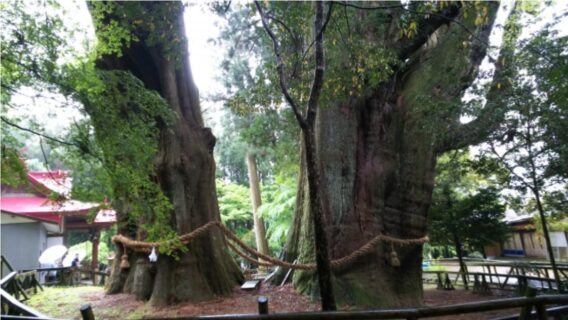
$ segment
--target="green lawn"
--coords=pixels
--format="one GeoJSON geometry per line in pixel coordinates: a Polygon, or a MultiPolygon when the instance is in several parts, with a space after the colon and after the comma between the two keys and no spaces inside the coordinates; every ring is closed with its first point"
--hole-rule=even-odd
{"type": "Polygon", "coordinates": [[[75,287],[44,287],[44,292],[40,291],[36,294],[31,296],[30,300],[26,301],[25,303],[35,309],[47,315],[57,319],[81,319],[79,307],[84,304],[89,303],[93,305],[93,311],[96,319],[134,319],[141,318],[145,314],[144,308],[132,312],[132,310],[123,310],[121,305],[104,307],[95,305],[104,293],[104,288],[95,286],[79,286],[75,287]]]}

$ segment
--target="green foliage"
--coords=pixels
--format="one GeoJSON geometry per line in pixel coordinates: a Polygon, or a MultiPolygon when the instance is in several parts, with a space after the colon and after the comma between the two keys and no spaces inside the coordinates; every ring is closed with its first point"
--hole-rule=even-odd
{"type": "MultiPolygon", "coordinates": [[[[83,241],[85,242],[78,243],[68,248],[67,256],[71,256],[73,257],[77,254],[84,254],[85,257],[82,263],[84,267],[84,265],[89,264],[92,260],[92,241],[83,241]]],[[[101,241],[99,244],[98,255],[98,262],[106,264],[108,259],[109,249],[107,243],[101,241]]]]}
{"type": "Polygon", "coordinates": [[[2,148],[1,155],[1,170],[2,184],[5,185],[15,187],[23,185],[27,182],[27,170],[24,162],[20,158],[17,150],[13,149],[6,145],[4,140],[1,147],[2,148]]]}
{"type": "Polygon", "coordinates": [[[264,186],[263,191],[263,203],[259,209],[259,214],[264,219],[268,226],[267,231],[267,238],[271,251],[279,251],[284,247],[286,240],[288,231],[291,227],[296,200],[297,181],[293,177],[280,175],[276,177],[274,185],[264,186]]]}
{"type": "MultiPolygon", "coordinates": [[[[392,74],[394,66],[398,64],[393,52],[383,46],[378,46],[371,40],[357,35],[386,32],[384,22],[387,17],[381,10],[369,13],[369,19],[358,21],[356,11],[335,9],[332,13],[329,27],[326,32],[325,50],[326,54],[326,78],[321,96],[321,106],[347,100],[353,96],[370,93],[373,88],[392,74]],[[358,23],[349,23],[350,18],[358,23]]],[[[228,47],[227,58],[222,65],[226,75],[225,80],[230,98],[227,104],[230,108],[240,113],[257,112],[263,108],[281,105],[282,99],[275,68],[271,42],[258,20],[252,23],[250,18],[257,13],[253,3],[239,6],[227,15],[228,23],[226,29],[222,33],[221,38],[228,47]],[[250,61],[254,61],[255,67],[250,66],[250,61]]],[[[314,8],[313,3],[266,2],[267,9],[275,19],[271,19],[271,27],[280,43],[284,66],[288,72],[286,76],[292,96],[302,106],[307,103],[314,68],[313,64],[312,27],[314,8]]]]}
{"type": "Polygon", "coordinates": [[[523,83],[522,98],[526,99],[528,95],[530,100],[525,100],[526,104],[535,104],[536,109],[532,109],[538,119],[538,124],[543,130],[540,138],[546,143],[549,159],[545,174],[547,178],[557,176],[568,177],[568,139],[564,129],[568,126],[568,82],[565,77],[568,72],[568,54],[566,50],[568,43],[568,37],[559,37],[555,31],[546,28],[532,38],[523,42],[518,59],[519,68],[527,71],[532,77],[531,81],[523,83]]]}
{"type": "MultiPolygon", "coordinates": [[[[82,142],[89,151],[93,150],[100,155],[114,191],[113,198],[128,205],[128,219],[127,223],[140,226],[146,233],[147,242],[161,240],[174,241],[177,236],[169,223],[172,209],[171,204],[154,179],[154,158],[157,152],[160,127],[168,126],[175,118],[164,100],[157,92],[146,89],[141,81],[131,74],[123,71],[95,71],[95,78],[89,79],[89,84],[78,80],[76,87],[77,96],[83,103],[92,123],[84,123],[82,130],[77,131],[78,136],[82,135],[90,139],[82,142]],[[96,131],[94,140],[85,133],[91,126],[95,128],[104,128],[104,132],[96,131]]],[[[165,247],[163,252],[168,252],[175,247],[176,243],[170,242],[172,248],[165,247]]]]}
{"type": "Polygon", "coordinates": [[[439,263],[431,262],[431,264],[424,270],[436,272],[438,271],[443,272],[447,271],[447,268],[439,263]]]}
{"type": "Polygon", "coordinates": [[[474,170],[475,166],[470,165],[467,153],[456,152],[453,157],[447,155],[440,158],[438,165],[438,174],[436,178],[436,186],[433,193],[432,205],[429,212],[429,232],[432,243],[440,245],[455,245],[456,240],[474,250],[482,250],[485,245],[505,240],[509,232],[508,228],[504,221],[505,206],[501,203],[499,193],[495,186],[497,181],[496,177],[482,176],[474,170]]]}
{"type": "MultiPolygon", "coordinates": [[[[36,9],[14,1],[3,3],[7,7],[2,12],[2,24],[9,27],[8,32],[2,33],[2,79],[11,93],[23,86],[37,85],[37,90],[48,88],[65,95],[72,103],[81,102],[83,111],[90,117],[76,123],[66,140],[70,142],[65,151],[54,150],[74,172],[75,183],[73,195],[82,200],[102,201],[104,196],[110,196],[115,205],[122,204],[120,216],[127,215],[127,219],[119,219],[124,223],[141,226],[148,241],[171,240],[177,236],[170,226],[171,204],[155,181],[153,160],[157,151],[160,128],[166,128],[174,119],[167,104],[159,94],[146,89],[140,80],[129,73],[121,71],[95,71],[94,60],[98,56],[82,57],[75,55],[71,61],[57,61],[63,54],[69,52],[71,47],[65,40],[71,39],[58,14],[46,14],[45,19],[33,14],[36,9]],[[104,128],[104,132],[98,131],[93,128],[104,128]]],[[[99,50],[98,54],[112,54],[122,45],[130,45],[141,34],[135,34],[135,30],[146,30],[152,26],[146,25],[127,29],[110,21],[107,28],[99,35],[107,47],[99,50]],[[132,36],[125,36],[127,30],[132,36]]],[[[96,23],[101,23],[100,19],[105,14],[134,14],[137,9],[141,15],[150,15],[139,2],[119,7],[116,3],[91,3],[96,23]]],[[[177,3],[163,5],[155,18],[161,22],[155,27],[164,29],[169,28],[161,17],[173,10],[177,3]]],[[[58,12],[57,2],[45,1],[38,6],[50,13],[58,12]]],[[[159,39],[149,39],[147,45],[156,45],[159,39]]],[[[3,103],[12,98],[3,91],[3,103]]],[[[175,242],[170,242],[172,250],[176,246],[175,242]]],[[[172,47],[162,46],[163,51],[172,47]]],[[[6,164],[5,169],[14,167],[6,164]]],[[[5,152],[7,158],[11,153],[5,152]]]]}
{"type": "Polygon", "coordinates": [[[61,17],[61,8],[56,1],[38,1],[34,4],[23,1],[12,0],[1,2],[0,23],[2,29],[0,47],[2,53],[1,66],[0,70],[2,78],[1,103],[5,106],[10,103],[10,98],[21,86],[45,88],[47,86],[53,88],[52,84],[58,80],[60,74],[57,64],[58,58],[63,56],[70,46],[66,47],[67,42],[60,32],[65,31],[61,17]]]}
{"type": "Polygon", "coordinates": [[[449,258],[457,255],[456,254],[455,247],[446,245],[433,245],[430,243],[426,243],[423,248],[423,259],[426,260],[430,259],[449,258]]]}
{"type": "MultiPolygon", "coordinates": [[[[220,180],[216,181],[219,206],[222,222],[232,230],[238,237],[242,239],[253,229],[253,219],[251,202],[250,197],[250,192],[248,187],[220,180]]],[[[254,244],[254,236],[251,243],[254,244]]]]}
{"type": "MultiPolygon", "coordinates": [[[[2,54],[0,61],[0,77],[2,81],[2,89],[0,95],[2,118],[7,118],[8,111],[15,108],[12,102],[12,97],[17,94],[20,88],[25,87],[29,90],[52,90],[56,87],[52,84],[62,77],[57,62],[68,55],[70,47],[62,48],[68,41],[61,35],[65,30],[61,17],[62,10],[56,1],[49,0],[32,3],[14,0],[0,2],[0,50],[2,54]]],[[[13,186],[20,185],[26,181],[24,162],[20,158],[19,152],[23,145],[21,143],[22,134],[16,132],[4,121],[1,127],[2,134],[1,145],[2,157],[1,161],[2,173],[2,183],[13,186]]],[[[13,117],[10,122],[18,124],[22,119],[13,117]]]]}
{"type": "Polygon", "coordinates": [[[71,230],[70,229],[67,233],[66,245],[69,246],[73,246],[75,245],[89,240],[90,236],[89,234],[90,233],[71,230]]]}
{"type": "Polygon", "coordinates": [[[134,2],[90,2],[91,12],[97,32],[98,43],[97,52],[102,55],[112,55],[121,56],[123,47],[127,47],[143,39],[144,45],[159,48],[165,56],[179,64],[182,58],[180,47],[187,45],[177,36],[178,32],[172,32],[173,28],[177,28],[176,20],[182,18],[180,9],[181,3],[176,1],[155,3],[134,2]]]}
{"type": "MultiPolygon", "coordinates": [[[[267,227],[267,238],[271,252],[276,253],[280,251],[284,246],[288,230],[291,226],[295,204],[296,188],[296,180],[291,177],[278,175],[273,184],[261,186],[262,194],[262,204],[259,209],[259,214],[264,220],[267,227]]],[[[217,180],[217,192],[222,222],[232,230],[237,236],[250,245],[255,246],[255,242],[253,228],[253,216],[249,188],[233,183],[217,180]]]]}
{"type": "Polygon", "coordinates": [[[260,178],[264,184],[272,184],[275,176],[282,173],[290,174],[297,171],[299,159],[299,132],[292,114],[288,109],[282,110],[266,108],[254,114],[235,114],[231,111],[227,112],[222,119],[223,131],[218,140],[215,150],[218,168],[217,173],[219,177],[243,185],[248,185],[248,173],[245,158],[248,153],[254,154],[256,159],[260,178]]]}
{"type": "MultiPolygon", "coordinates": [[[[173,207],[156,182],[153,162],[158,148],[158,135],[175,120],[166,102],[158,93],[146,89],[141,81],[131,74],[123,71],[98,71],[93,62],[103,54],[115,54],[125,45],[134,45],[138,39],[145,39],[144,45],[156,46],[171,59],[179,60],[178,47],[187,45],[172,37],[172,19],[164,19],[177,11],[181,3],[173,2],[160,4],[128,3],[90,3],[95,22],[100,28],[98,53],[85,55],[71,55],[73,46],[66,42],[73,38],[62,22],[63,14],[57,16],[59,5],[54,1],[38,1],[38,8],[16,1],[2,3],[2,24],[7,32],[2,32],[2,73],[3,83],[2,102],[10,103],[12,93],[24,86],[33,85],[36,91],[48,89],[53,93],[60,93],[66,97],[68,103],[79,106],[88,118],[77,122],[63,143],[67,149],[51,148],[52,156],[57,154],[73,172],[75,180],[73,193],[78,199],[102,202],[104,196],[109,196],[118,213],[120,223],[132,226],[140,226],[144,238],[149,241],[168,241],[161,251],[169,254],[180,245],[177,236],[170,223],[173,207]],[[106,14],[112,19],[101,21],[106,14]]],[[[5,158],[11,162],[2,167],[17,172],[14,152],[4,152],[5,158]]],[[[3,139],[3,149],[15,150],[14,146],[5,145],[3,139]]]]}
{"type": "Polygon", "coordinates": [[[568,43],[568,37],[559,37],[552,29],[563,20],[557,18],[551,20],[544,29],[528,39],[520,41],[515,56],[509,67],[519,76],[510,81],[511,94],[502,98],[502,102],[510,111],[494,133],[491,145],[486,154],[501,163],[509,172],[511,180],[510,187],[516,191],[517,196],[513,203],[519,212],[530,214],[539,212],[539,201],[542,205],[542,214],[550,217],[562,226],[561,220],[565,217],[566,192],[558,187],[566,189],[568,174],[568,139],[565,131],[568,126],[568,87],[565,75],[568,70],[568,55],[565,49],[568,43]]]}

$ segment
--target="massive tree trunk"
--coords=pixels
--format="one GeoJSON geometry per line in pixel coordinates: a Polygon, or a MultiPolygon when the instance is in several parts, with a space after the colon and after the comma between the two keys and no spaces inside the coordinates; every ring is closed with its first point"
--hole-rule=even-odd
{"type": "MultiPolygon", "coordinates": [[[[348,255],[380,233],[404,239],[419,238],[426,234],[427,214],[431,202],[437,154],[461,144],[472,143],[485,133],[480,126],[478,134],[468,133],[468,142],[460,138],[459,108],[449,108],[448,105],[459,105],[463,90],[469,86],[475,77],[478,66],[485,55],[485,50],[479,39],[487,40],[498,6],[492,2],[487,25],[476,27],[472,18],[463,20],[457,8],[448,8],[444,13],[450,18],[443,21],[424,21],[435,27],[426,37],[422,34],[412,43],[399,50],[401,60],[409,59],[406,68],[397,71],[391,78],[378,86],[372,95],[361,97],[354,103],[345,103],[321,109],[318,114],[316,138],[318,157],[320,161],[322,184],[326,186],[330,209],[327,217],[330,254],[335,259],[348,255]],[[448,22],[453,18],[461,20],[463,25],[448,22]],[[468,30],[475,30],[477,38],[473,39],[468,30]]],[[[382,242],[372,252],[353,263],[334,270],[335,293],[339,301],[361,306],[390,307],[415,306],[422,304],[422,245],[393,246],[382,242]],[[396,251],[400,265],[391,261],[392,250],[396,251]]],[[[298,194],[297,215],[291,235],[298,236],[298,241],[290,244],[287,250],[289,260],[297,257],[300,262],[314,261],[313,227],[309,212],[306,179],[301,179],[298,194]]],[[[293,281],[296,288],[302,292],[317,296],[317,277],[314,271],[296,271],[293,281]]],[[[304,178],[306,167],[304,162],[301,167],[304,178]]]]}
{"type": "MultiPolygon", "coordinates": [[[[99,69],[128,71],[141,80],[146,88],[157,91],[166,101],[175,118],[171,125],[162,125],[159,129],[158,151],[154,161],[155,171],[154,179],[173,206],[169,223],[176,234],[185,234],[210,221],[220,220],[215,185],[215,166],[213,155],[215,139],[209,128],[204,127],[197,90],[191,74],[183,18],[183,4],[176,2],[118,2],[109,4],[116,9],[95,13],[106,15],[95,24],[98,33],[104,24],[117,20],[119,25],[133,26],[131,33],[139,39],[121,47],[121,54],[108,54],[99,59],[97,65],[99,69]],[[137,16],[119,15],[115,12],[130,12],[137,16]]],[[[223,235],[219,230],[211,230],[209,233],[191,242],[186,253],[179,253],[179,260],[161,253],[155,265],[149,263],[147,255],[128,251],[130,269],[120,269],[119,264],[123,249],[119,246],[108,289],[109,293],[125,292],[134,294],[141,299],[149,299],[154,306],[187,300],[196,301],[230,293],[235,285],[243,279],[237,266],[228,253],[223,235]]],[[[128,204],[116,201],[120,232],[143,241],[144,232],[127,220],[128,204]]],[[[100,134],[104,134],[105,127],[100,125],[94,129],[100,134]]],[[[94,4],[90,11],[97,11],[94,4]]]]}

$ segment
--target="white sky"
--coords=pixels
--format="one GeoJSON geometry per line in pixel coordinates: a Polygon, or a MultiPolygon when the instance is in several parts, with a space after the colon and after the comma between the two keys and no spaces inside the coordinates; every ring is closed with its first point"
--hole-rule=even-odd
{"type": "Polygon", "coordinates": [[[208,40],[217,38],[220,32],[221,25],[225,23],[219,16],[210,12],[208,8],[203,4],[193,3],[185,12],[185,16],[186,34],[188,39],[191,65],[192,66],[194,78],[202,96],[206,96],[223,90],[222,84],[217,79],[221,77],[219,65],[224,52],[216,45],[208,40]]]}
{"type": "Polygon", "coordinates": [[[222,60],[224,52],[219,46],[209,40],[215,39],[219,36],[222,25],[226,23],[223,19],[209,10],[206,3],[202,2],[191,2],[185,12],[185,17],[186,35],[188,39],[189,46],[190,62],[195,82],[199,90],[204,120],[207,126],[210,126],[217,137],[221,134],[220,119],[223,112],[222,107],[222,103],[209,100],[206,98],[224,91],[222,82],[218,80],[222,77],[219,65],[222,60]]]}

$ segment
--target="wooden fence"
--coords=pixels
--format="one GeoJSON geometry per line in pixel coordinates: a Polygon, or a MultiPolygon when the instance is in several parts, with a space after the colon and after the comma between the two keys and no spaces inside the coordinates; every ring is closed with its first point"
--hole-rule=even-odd
{"type": "MultiPolygon", "coordinates": [[[[439,288],[442,282],[442,287],[446,288],[456,285],[463,285],[462,275],[465,275],[466,281],[475,287],[476,285],[487,288],[514,289],[524,292],[525,288],[530,285],[537,288],[542,291],[558,291],[559,287],[557,282],[553,275],[551,266],[546,264],[526,263],[513,263],[499,262],[489,263],[485,262],[479,263],[474,263],[468,262],[465,273],[458,271],[423,271],[423,280],[426,282],[436,283],[439,288]],[[484,271],[480,272],[471,272],[467,271],[472,267],[479,267],[484,271]],[[449,275],[453,280],[448,280],[449,275]]],[[[562,265],[558,267],[560,280],[564,285],[568,284],[568,266],[562,265]]]]}
{"type": "MultiPolygon", "coordinates": [[[[296,319],[300,320],[315,319],[328,319],[332,320],[347,319],[355,320],[360,319],[415,319],[455,315],[518,308],[520,314],[502,318],[498,320],[527,319],[566,319],[568,315],[568,295],[548,295],[536,296],[536,290],[527,290],[530,296],[488,301],[432,307],[354,311],[316,312],[287,313],[269,314],[268,300],[264,297],[259,298],[259,314],[245,314],[210,316],[180,317],[175,319],[196,320],[222,320],[233,319],[237,320],[258,319],[296,319]]],[[[14,271],[0,280],[2,301],[2,319],[50,319],[50,318],[24,305],[20,300],[25,300],[29,290],[36,290],[41,287],[37,281],[37,272],[46,271],[59,271],[64,274],[70,268],[45,268],[18,273],[14,271]],[[22,299],[13,296],[22,293],[22,299]]],[[[496,286],[501,289],[514,286],[518,290],[524,290],[529,287],[528,282],[540,282],[542,288],[551,289],[555,287],[555,280],[550,277],[548,272],[536,271],[533,265],[530,270],[523,270],[521,266],[512,266],[508,273],[498,273],[495,265],[491,263],[486,272],[465,272],[466,277],[473,285],[473,289],[481,292],[487,288],[496,286]],[[509,282],[509,279],[516,279],[515,283],[509,282]]],[[[424,271],[425,278],[433,278],[440,289],[451,289],[461,277],[462,272],[440,271],[424,271]],[[454,275],[455,279],[451,280],[454,275]]],[[[92,309],[87,305],[83,305],[79,311],[83,320],[94,320],[92,309]]],[[[88,270],[78,270],[91,275],[94,280],[96,275],[100,275],[104,283],[105,273],[88,270]]],[[[147,318],[157,320],[163,318],[147,318]]],[[[565,278],[567,273],[562,273],[565,278]]]]}
{"type": "MultiPolygon", "coordinates": [[[[49,317],[36,311],[22,303],[19,299],[15,297],[8,292],[3,289],[5,287],[10,287],[12,283],[17,283],[16,272],[12,272],[1,280],[0,279],[1,286],[0,290],[1,302],[1,314],[0,318],[4,319],[6,315],[16,315],[31,316],[37,318],[44,319],[49,317]]],[[[24,296],[27,298],[24,292],[24,296]]]]}
{"type": "Polygon", "coordinates": [[[7,259],[2,255],[0,259],[2,266],[7,266],[6,267],[10,273],[0,281],[0,287],[5,291],[20,301],[24,301],[29,299],[29,295],[33,293],[37,293],[38,289],[43,290],[43,288],[38,280],[38,274],[36,271],[20,272],[15,271],[7,259]]]}

